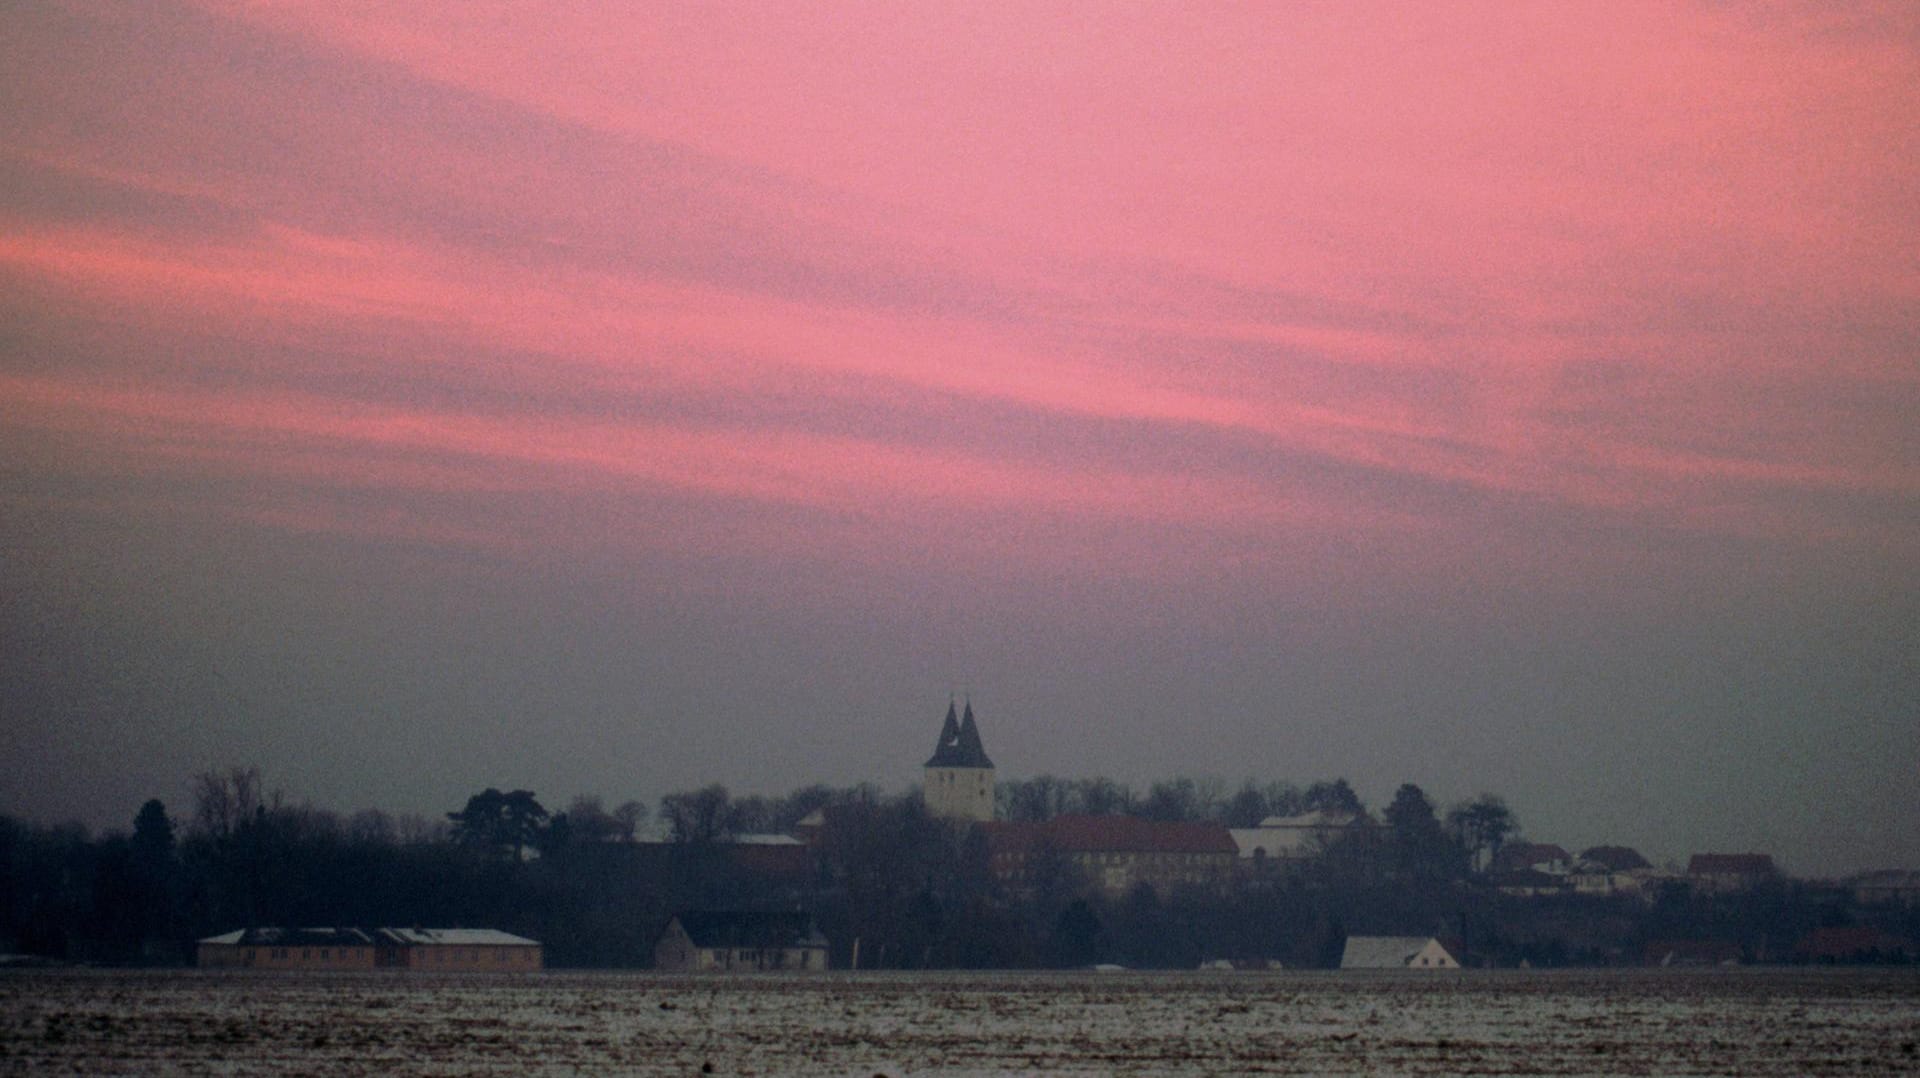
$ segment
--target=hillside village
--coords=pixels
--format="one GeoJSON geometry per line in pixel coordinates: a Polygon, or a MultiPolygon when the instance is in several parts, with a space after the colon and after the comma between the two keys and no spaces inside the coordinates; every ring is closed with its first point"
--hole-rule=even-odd
{"type": "Polygon", "coordinates": [[[483,791],[439,825],[401,836],[383,813],[340,818],[263,794],[256,771],[203,775],[192,825],[178,839],[159,801],[143,807],[132,835],[92,839],[0,820],[0,950],[47,960],[339,968],[532,969],[553,966],[812,971],[833,968],[1027,968],[1106,964],[1158,968],[1270,968],[1910,962],[1920,935],[1920,872],[1889,869],[1835,882],[1791,879],[1763,852],[1700,852],[1683,866],[1657,867],[1631,848],[1606,844],[1577,851],[1524,837],[1503,802],[1489,795],[1441,812],[1411,783],[1375,813],[1341,780],[1219,794],[1182,779],[1155,784],[1143,798],[1107,780],[999,779],[971,701],[951,701],[915,790],[905,795],[808,786],[783,799],[735,798],[716,785],[662,797],[656,838],[642,837],[636,804],[610,813],[588,798],[550,815],[529,791],[483,791]],[[288,928],[388,924],[447,928],[288,928]]]}

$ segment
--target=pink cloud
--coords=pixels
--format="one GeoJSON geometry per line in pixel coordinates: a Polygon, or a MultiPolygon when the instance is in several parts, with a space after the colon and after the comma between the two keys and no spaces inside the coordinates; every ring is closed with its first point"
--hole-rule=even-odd
{"type": "Polygon", "coordinates": [[[1823,529],[1778,503],[1807,492],[1887,503],[1920,491],[1899,419],[1847,406],[1848,386],[1914,393],[1910,355],[1854,331],[1873,324],[1893,343],[1912,327],[1916,60],[1902,41],[1708,9],[1249,8],[1196,14],[1178,4],[1119,8],[626,9],[618,27],[577,11],[228,4],[155,18],[153,54],[99,75],[172,81],[192,108],[126,96],[45,61],[18,68],[54,111],[12,118],[7,162],[52,192],[85,185],[99,200],[0,209],[0,270],[73,345],[105,319],[174,342],[178,360],[9,378],[20,426],[163,450],[168,467],[254,469],[270,482],[476,492],[553,481],[803,506],[860,519],[896,519],[938,504],[1202,527],[1224,534],[1445,523],[1482,498],[1688,526],[1737,519],[1786,535],[1823,529]],[[1741,380],[1804,397],[1804,419],[1739,398],[1741,380]],[[276,64],[237,62],[214,45],[278,49],[276,64]],[[1620,379],[1594,391],[1578,380],[1596,369],[1620,379]],[[310,94],[312,109],[260,104],[310,94]]]}

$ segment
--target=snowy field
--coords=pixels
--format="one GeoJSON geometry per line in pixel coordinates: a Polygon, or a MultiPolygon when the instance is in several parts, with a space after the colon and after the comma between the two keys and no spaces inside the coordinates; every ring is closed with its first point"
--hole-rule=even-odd
{"type": "Polygon", "coordinates": [[[643,974],[426,975],[396,971],[358,974],[203,972],[20,971],[0,973],[0,1073],[349,1075],[692,1074],[751,1075],[1248,1074],[1804,1075],[1920,1074],[1920,969],[1876,971],[1783,970],[1563,972],[1481,971],[1439,974],[1267,973],[883,974],[705,978],[643,974]]]}

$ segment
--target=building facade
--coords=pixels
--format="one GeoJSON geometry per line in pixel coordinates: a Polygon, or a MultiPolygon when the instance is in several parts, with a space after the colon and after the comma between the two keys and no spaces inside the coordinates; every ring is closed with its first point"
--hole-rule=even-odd
{"type": "Polygon", "coordinates": [[[816,972],[828,969],[828,943],[807,913],[789,912],[686,911],[673,916],[654,945],[655,969],[691,972],[762,972],[785,971],[816,972]]]}
{"type": "Polygon", "coordinates": [[[1224,825],[1202,822],[1158,822],[1127,816],[1065,815],[1041,822],[998,822],[984,827],[992,872],[1003,883],[1022,888],[1083,884],[1108,896],[1123,896],[1144,883],[1163,896],[1180,887],[1218,888],[1231,880],[1238,852],[1232,837],[1224,825]]]}
{"type": "Polygon", "coordinates": [[[376,965],[376,945],[369,931],[351,928],[289,928],[264,927],[238,930],[197,941],[197,964],[204,968],[241,968],[334,970],[371,969],[376,965]]]}
{"type": "Polygon", "coordinates": [[[994,765],[985,753],[970,701],[965,704],[964,717],[956,717],[955,705],[951,702],[934,752],[924,766],[923,799],[928,811],[936,817],[982,822],[992,821],[995,817],[994,765]]]}
{"type": "Polygon", "coordinates": [[[197,964],[204,968],[335,970],[398,968],[475,972],[517,972],[543,968],[542,946],[536,941],[489,929],[351,928],[298,928],[256,927],[198,940],[197,964]]]}

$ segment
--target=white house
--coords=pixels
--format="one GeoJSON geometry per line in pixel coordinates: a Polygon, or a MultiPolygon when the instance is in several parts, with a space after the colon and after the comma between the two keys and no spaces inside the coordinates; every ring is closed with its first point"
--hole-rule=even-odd
{"type": "Polygon", "coordinates": [[[1364,826],[1365,819],[1356,813],[1327,810],[1317,810],[1294,816],[1269,816],[1258,827],[1230,829],[1240,860],[1278,862],[1307,860],[1317,857],[1331,844],[1354,828],[1364,826]]]}
{"type": "Polygon", "coordinates": [[[1461,963],[1436,937],[1383,937],[1351,936],[1346,939],[1340,969],[1459,969],[1461,963]]]}
{"type": "Polygon", "coordinates": [[[654,954],[656,969],[683,971],[825,971],[828,967],[829,955],[828,942],[807,914],[799,912],[731,911],[684,911],[673,916],[656,942],[654,954]]]}

